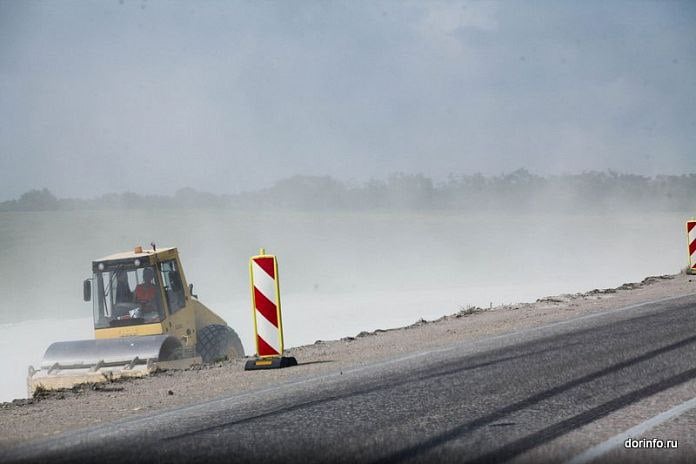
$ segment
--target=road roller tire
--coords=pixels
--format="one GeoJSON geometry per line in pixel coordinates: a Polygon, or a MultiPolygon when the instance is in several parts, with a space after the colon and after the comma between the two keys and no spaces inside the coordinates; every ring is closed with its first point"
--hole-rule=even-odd
{"type": "Polygon", "coordinates": [[[232,359],[244,357],[244,351],[241,341],[235,331],[227,326],[214,324],[204,327],[198,333],[197,354],[200,355],[204,363],[210,363],[226,359],[232,359]]]}

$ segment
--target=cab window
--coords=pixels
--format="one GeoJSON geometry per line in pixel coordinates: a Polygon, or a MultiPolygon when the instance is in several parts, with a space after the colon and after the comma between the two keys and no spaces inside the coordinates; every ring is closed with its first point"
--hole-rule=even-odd
{"type": "Polygon", "coordinates": [[[162,320],[164,316],[156,275],[156,269],[151,267],[127,269],[123,268],[95,273],[94,279],[96,284],[94,303],[94,318],[95,328],[100,328],[158,322],[162,320]]]}
{"type": "Polygon", "coordinates": [[[174,313],[185,306],[185,299],[184,290],[181,277],[176,260],[168,260],[160,263],[160,270],[170,314],[174,313]]]}

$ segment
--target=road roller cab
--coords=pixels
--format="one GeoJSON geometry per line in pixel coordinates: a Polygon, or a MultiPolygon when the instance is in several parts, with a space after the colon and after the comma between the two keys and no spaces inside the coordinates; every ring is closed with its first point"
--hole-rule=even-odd
{"type": "Polygon", "coordinates": [[[148,251],[138,247],[131,251],[114,254],[92,262],[93,277],[84,281],[83,293],[84,301],[92,301],[95,339],[52,343],[47,349],[39,369],[29,368],[28,388],[31,395],[38,389],[56,389],[69,388],[77,384],[101,382],[125,376],[130,377],[147,375],[160,367],[184,367],[198,361],[211,362],[221,359],[243,357],[244,351],[239,337],[219,316],[202,304],[192,292],[193,286],[187,284],[176,247],[156,249],[154,245],[148,251]]]}
{"type": "MultiPolygon", "coordinates": [[[[93,277],[84,282],[84,296],[87,301],[91,300],[93,304],[95,339],[103,339],[136,336],[170,334],[179,339],[184,350],[191,352],[194,348],[197,340],[196,331],[196,305],[192,298],[191,288],[187,286],[176,248],[167,248],[147,250],[137,247],[133,251],[115,254],[97,260],[92,263],[93,277]]],[[[207,319],[211,323],[225,324],[223,320],[211,313],[198,319],[207,319]]]]}

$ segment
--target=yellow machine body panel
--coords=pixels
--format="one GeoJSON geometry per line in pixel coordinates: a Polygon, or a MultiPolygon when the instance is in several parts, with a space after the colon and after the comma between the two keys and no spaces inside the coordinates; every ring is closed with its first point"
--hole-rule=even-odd
{"type": "Polygon", "coordinates": [[[148,324],[119,327],[95,329],[95,339],[105,339],[136,336],[159,335],[164,333],[161,323],[154,323],[148,324]]]}

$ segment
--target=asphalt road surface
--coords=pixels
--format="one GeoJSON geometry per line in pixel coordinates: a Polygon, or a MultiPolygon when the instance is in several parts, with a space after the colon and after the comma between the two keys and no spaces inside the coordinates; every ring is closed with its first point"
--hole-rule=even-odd
{"type": "Polygon", "coordinates": [[[696,295],[627,308],[603,315],[585,316],[571,321],[428,352],[418,353],[378,364],[274,386],[256,392],[237,395],[66,434],[53,438],[27,443],[0,454],[0,461],[7,462],[205,462],[360,462],[377,463],[410,462],[504,462],[666,390],[696,379],[696,295]]]}

